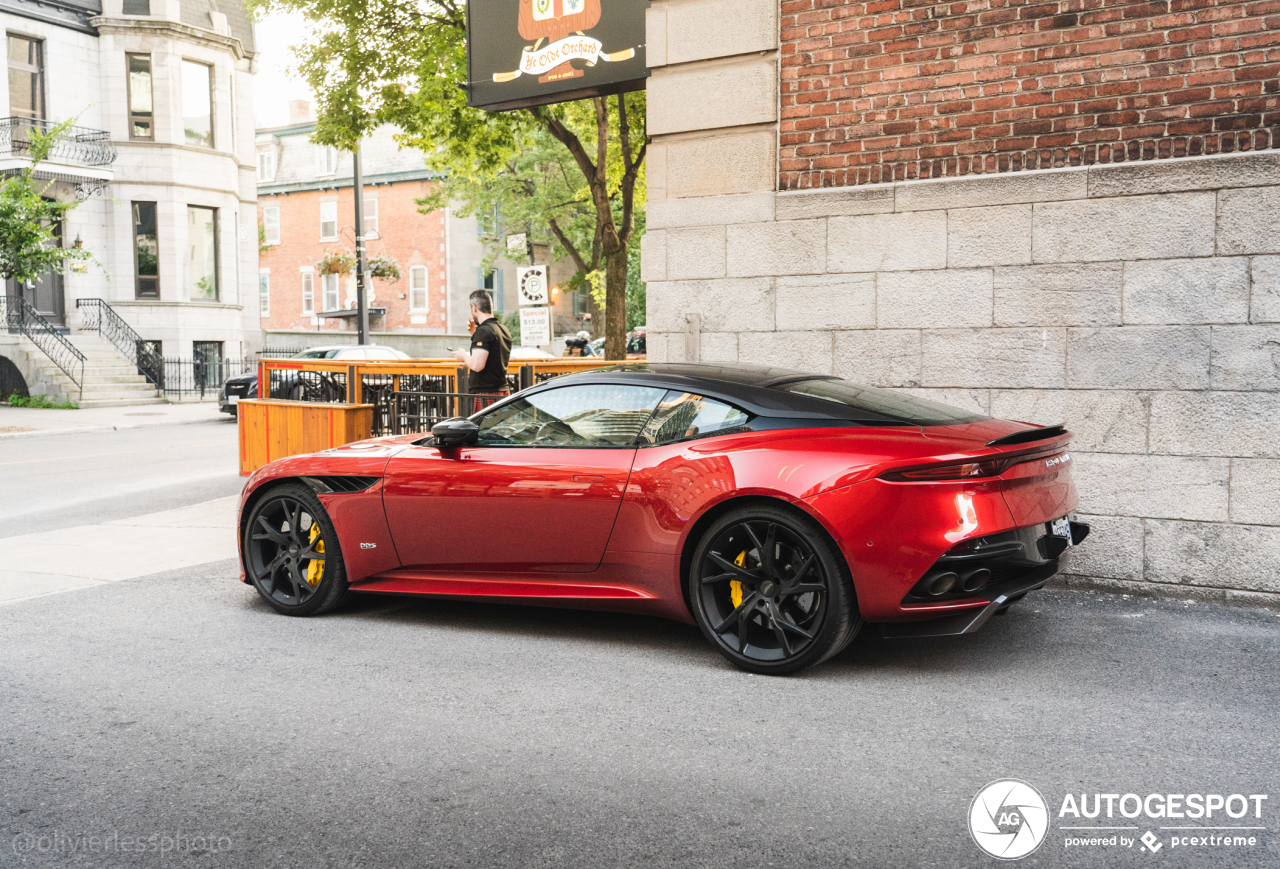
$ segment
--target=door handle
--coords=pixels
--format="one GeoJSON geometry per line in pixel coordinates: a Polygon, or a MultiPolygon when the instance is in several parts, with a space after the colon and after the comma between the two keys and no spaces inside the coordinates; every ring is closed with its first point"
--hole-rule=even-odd
{"type": "Polygon", "coordinates": [[[573,482],[600,483],[604,482],[604,476],[588,475],[574,475],[572,478],[573,482]]]}

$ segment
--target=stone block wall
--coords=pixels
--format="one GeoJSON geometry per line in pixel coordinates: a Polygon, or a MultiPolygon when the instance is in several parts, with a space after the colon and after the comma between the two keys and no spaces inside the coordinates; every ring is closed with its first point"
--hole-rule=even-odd
{"type": "Polygon", "coordinates": [[[702,361],[742,361],[827,372],[998,416],[1044,424],[1064,422],[1074,431],[1082,515],[1095,527],[1067,578],[1124,590],[1157,590],[1178,595],[1280,601],[1280,152],[1267,151],[796,190],[778,190],[781,42],[765,39],[768,25],[779,27],[779,5],[771,0],[654,0],[649,15],[651,157],[647,232],[641,265],[648,288],[649,358],[678,361],[695,345],[702,361]],[[736,92],[734,108],[721,111],[705,92],[709,75],[736,92]],[[690,21],[720,21],[716,40],[701,39],[690,21]],[[699,313],[699,341],[686,342],[687,314],[699,313]],[[779,73],[775,83],[754,74],[771,63],[779,73]]]}

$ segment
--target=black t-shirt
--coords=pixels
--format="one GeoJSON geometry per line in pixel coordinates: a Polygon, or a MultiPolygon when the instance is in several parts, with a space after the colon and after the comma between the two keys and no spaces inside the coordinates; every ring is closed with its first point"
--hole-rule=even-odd
{"type": "Polygon", "coordinates": [[[488,350],[488,357],[483,369],[478,372],[472,371],[469,376],[469,388],[472,393],[503,391],[507,389],[506,372],[510,357],[512,342],[512,337],[508,329],[495,318],[491,317],[480,324],[472,335],[471,352],[481,349],[488,350]]]}

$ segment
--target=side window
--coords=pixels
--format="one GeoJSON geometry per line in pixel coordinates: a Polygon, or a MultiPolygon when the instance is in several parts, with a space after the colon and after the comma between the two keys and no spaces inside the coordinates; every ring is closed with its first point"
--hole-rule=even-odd
{"type": "Polygon", "coordinates": [[[666,395],[657,410],[641,432],[639,439],[641,445],[659,444],[723,433],[745,425],[749,418],[747,413],[728,404],[693,394],[670,391],[666,395]]]}
{"type": "Polygon", "coordinates": [[[477,444],[483,446],[529,446],[596,447],[631,446],[666,391],[660,388],[600,384],[566,387],[542,392],[510,402],[483,415],[478,421],[480,428],[477,444]]]}

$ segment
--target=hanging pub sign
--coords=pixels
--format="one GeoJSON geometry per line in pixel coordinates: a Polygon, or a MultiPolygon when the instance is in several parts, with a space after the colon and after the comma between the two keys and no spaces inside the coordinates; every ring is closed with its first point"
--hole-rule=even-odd
{"type": "Polygon", "coordinates": [[[645,60],[645,13],[649,0],[469,0],[467,7],[468,33],[468,102],[472,107],[500,111],[643,89],[649,72],[645,60]]]}

